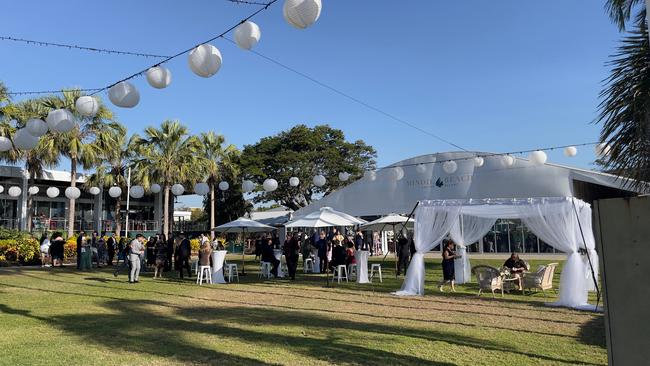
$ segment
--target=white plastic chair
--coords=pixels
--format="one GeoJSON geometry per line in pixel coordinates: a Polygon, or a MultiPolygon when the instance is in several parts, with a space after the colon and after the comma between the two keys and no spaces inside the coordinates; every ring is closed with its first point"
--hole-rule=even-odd
{"type": "Polygon", "coordinates": [[[348,281],[348,276],[347,267],[344,265],[339,265],[334,268],[334,272],[333,274],[334,276],[337,280],[340,285],[342,279],[345,279],[347,283],[348,281]]]}
{"type": "Polygon", "coordinates": [[[270,278],[271,276],[272,264],[269,262],[260,261],[260,270],[259,277],[262,278],[270,278]]]}
{"type": "Polygon", "coordinates": [[[379,276],[380,283],[383,283],[383,281],[381,269],[381,264],[376,264],[376,263],[371,265],[370,276],[370,281],[371,283],[375,272],[375,270],[376,270],[379,276]]]}
{"type": "Polygon", "coordinates": [[[228,282],[231,283],[233,282],[233,278],[236,277],[237,279],[238,284],[239,282],[238,268],[237,264],[231,264],[226,264],[226,268],[225,266],[227,272],[228,282]]]}
{"type": "Polygon", "coordinates": [[[313,273],[314,271],[314,263],[312,259],[311,258],[307,258],[304,262],[304,273],[313,273]]]}
{"type": "Polygon", "coordinates": [[[205,278],[206,283],[212,284],[212,273],[211,266],[207,265],[208,266],[200,266],[199,268],[197,278],[197,284],[202,285],[202,284],[205,278]],[[204,274],[206,274],[206,276],[204,279],[204,274]]]}
{"type": "Polygon", "coordinates": [[[350,279],[355,279],[356,281],[357,273],[357,264],[350,264],[347,269],[350,279]]]}

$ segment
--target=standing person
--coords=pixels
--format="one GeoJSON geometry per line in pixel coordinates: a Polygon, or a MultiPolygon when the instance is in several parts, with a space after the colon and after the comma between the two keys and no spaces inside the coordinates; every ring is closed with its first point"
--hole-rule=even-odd
{"type": "Polygon", "coordinates": [[[96,241],[97,251],[98,261],[97,259],[98,267],[99,268],[101,268],[100,264],[104,264],[107,262],[106,257],[107,248],[106,247],[106,243],[104,239],[103,235],[102,235],[98,237],[96,241]]]}
{"type": "Polygon", "coordinates": [[[81,254],[82,244],[84,240],[85,235],[84,231],[80,231],[80,232],[77,238],[76,244],[77,264],[77,270],[81,270],[81,254]]]}
{"type": "Polygon", "coordinates": [[[191,268],[190,264],[191,252],[191,247],[190,240],[184,235],[186,234],[181,234],[180,238],[181,238],[180,244],[177,248],[179,265],[178,267],[180,279],[183,279],[183,269],[187,269],[188,277],[191,277],[191,268]]]}
{"type": "MultiPolygon", "coordinates": [[[[101,267],[100,263],[100,259],[98,249],[97,243],[98,237],[98,233],[95,231],[91,234],[90,243],[86,243],[90,245],[89,246],[91,257],[91,264],[93,260],[97,262],[97,268],[101,267]]],[[[92,268],[92,263],[91,266],[92,268]]]]}
{"type": "Polygon", "coordinates": [[[397,258],[398,256],[397,270],[396,272],[398,277],[402,272],[402,269],[405,274],[410,262],[410,255],[411,257],[409,241],[406,235],[401,235],[397,241],[397,258]]]}
{"type": "Polygon", "coordinates": [[[155,267],[154,278],[158,277],[162,278],[163,271],[166,267],[167,255],[167,244],[162,240],[158,240],[154,249],[155,253],[155,267]]]}
{"type": "Polygon", "coordinates": [[[167,245],[166,256],[167,254],[167,259],[165,265],[165,270],[167,271],[171,271],[173,267],[172,258],[173,260],[175,247],[174,244],[174,238],[171,234],[169,238],[166,238],[165,233],[161,234],[161,240],[167,245]]]}
{"type": "Polygon", "coordinates": [[[44,233],[41,238],[40,243],[40,251],[42,267],[45,267],[48,261],[51,257],[50,253],[50,249],[51,243],[47,233],[44,233]]]}
{"type": "Polygon", "coordinates": [[[356,230],[356,233],[354,238],[354,242],[355,250],[368,250],[368,248],[365,242],[364,241],[364,237],[362,232],[360,228],[356,230]]]}
{"type": "Polygon", "coordinates": [[[119,240],[117,247],[117,252],[118,256],[117,263],[119,265],[120,258],[123,262],[123,264],[128,261],[127,260],[124,256],[126,245],[126,239],[122,236],[119,240]]]}
{"type": "Polygon", "coordinates": [[[141,234],[137,234],[135,238],[129,245],[130,249],[129,260],[131,264],[131,269],[130,274],[129,283],[138,283],[141,266],[141,256],[144,252],[145,248],[143,244],[144,240],[144,236],[141,234]]]}
{"type": "Polygon", "coordinates": [[[107,263],[108,267],[113,265],[113,260],[115,256],[116,249],[116,243],[115,239],[111,234],[108,238],[106,243],[107,247],[107,254],[108,256],[107,263]]]}
{"type": "Polygon", "coordinates": [[[291,280],[295,280],[296,270],[299,258],[300,249],[300,245],[299,241],[296,236],[292,236],[289,240],[285,241],[284,251],[285,259],[286,257],[287,266],[291,280]]]}
{"type": "Polygon", "coordinates": [[[52,266],[63,266],[65,241],[62,236],[61,232],[56,232],[52,234],[52,238],[50,248],[50,253],[52,257],[52,266]]]}
{"type": "MultiPolygon", "coordinates": [[[[210,266],[211,264],[211,255],[213,251],[209,241],[206,238],[201,244],[199,251],[199,266],[210,266]]],[[[223,266],[222,269],[223,271],[223,266]]]]}
{"type": "Polygon", "coordinates": [[[439,285],[439,290],[443,293],[443,287],[445,283],[450,283],[452,292],[455,292],[455,283],[454,260],[456,258],[460,258],[460,256],[455,253],[455,243],[451,240],[447,240],[444,244],[444,248],[442,253],[443,261],[442,259],[443,279],[439,285]]]}
{"type": "Polygon", "coordinates": [[[320,231],[318,240],[316,241],[316,245],[318,252],[317,256],[318,256],[317,260],[319,261],[319,267],[321,271],[325,269],[326,267],[327,256],[326,258],[327,250],[327,245],[326,236],[324,231],[320,231]]]}

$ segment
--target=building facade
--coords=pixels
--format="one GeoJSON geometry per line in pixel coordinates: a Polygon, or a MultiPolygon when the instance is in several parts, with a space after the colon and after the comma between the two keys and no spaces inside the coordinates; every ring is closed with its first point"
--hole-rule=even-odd
{"type": "MultiPolygon", "coordinates": [[[[0,227],[24,230],[28,230],[31,211],[31,227],[33,232],[56,231],[66,231],[68,227],[68,213],[70,202],[65,196],[65,189],[70,186],[70,173],[64,171],[46,170],[40,178],[30,180],[28,172],[20,167],[8,166],[0,166],[0,227]],[[49,187],[59,188],[59,196],[51,198],[46,194],[49,187]],[[9,194],[11,186],[20,188],[20,194],[14,197],[9,194]],[[30,187],[38,187],[38,192],[30,194],[30,187]]],[[[117,223],[115,218],[118,200],[109,196],[108,191],[100,188],[100,193],[92,196],[83,186],[86,176],[78,175],[76,180],[77,186],[81,191],[81,197],[75,201],[74,231],[115,231],[117,223]]],[[[128,231],[155,232],[159,231],[161,219],[160,215],[161,199],[160,194],[148,194],[140,199],[129,198],[129,216],[128,231]]],[[[126,191],[119,199],[122,232],[126,229],[126,191]]]]}

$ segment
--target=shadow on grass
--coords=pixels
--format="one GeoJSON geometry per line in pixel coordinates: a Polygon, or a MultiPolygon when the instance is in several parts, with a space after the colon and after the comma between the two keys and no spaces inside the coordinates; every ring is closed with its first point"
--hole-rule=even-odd
{"type": "Polygon", "coordinates": [[[606,341],[604,336],[605,332],[605,325],[604,316],[601,315],[592,319],[585,323],[580,327],[579,336],[580,341],[585,344],[606,348],[606,341]]]}
{"type": "Polygon", "coordinates": [[[142,352],[189,362],[218,363],[225,361],[230,364],[264,364],[256,360],[220,353],[210,349],[201,348],[178,339],[176,331],[196,333],[192,338],[202,339],[201,334],[222,336],[237,339],[250,344],[265,344],[272,348],[279,347],[313,358],[330,362],[349,362],[369,364],[405,364],[448,365],[381,350],[371,349],[339,342],[334,331],[341,330],[415,338],[431,342],[442,342],[481,350],[501,352],[557,363],[595,365],[579,360],[565,359],[513,349],[495,342],[442,331],[346,320],[342,321],[314,313],[323,309],[296,308],[289,306],[275,306],[271,308],[260,304],[244,307],[245,302],[206,299],[132,288],[128,291],[146,292],[231,304],[226,307],[183,307],[159,301],[121,299],[109,296],[41,289],[23,286],[3,284],[3,286],[53,293],[108,299],[101,305],[111,310],[114,314],[80,314],[53,316],[46,318],[33,316],[28,312],[3,305],[0,310],[10,314],[33,317],[70,333],[87,338],[117,350],[125,349],[134,352],[142,352]],[[324,339],[293,335],[279,334],[240,328],[254,323],[269,329],[280,326],[294,326],[320,329],[331,334],[324,339]],[[152,315],[147,306],[162,306],[174,312],[171,316],[152,315]],[[225,321],[236,326],[220,324],[225,321]]]}

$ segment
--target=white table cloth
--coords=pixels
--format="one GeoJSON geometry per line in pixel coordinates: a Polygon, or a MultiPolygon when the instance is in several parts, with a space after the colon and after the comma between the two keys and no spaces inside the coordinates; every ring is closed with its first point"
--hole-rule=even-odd
{"type": "Polygon", "coordinates": [[[279,261],[277,273],[277,277],[279,278],[283,278],[285,276],[283,271],[282,270],[282,250],[278,249],[275,249],[273,250],[275,258],[279,261]]]}
{"type": "Polygon", "coordinates": [[[218,283],[223,284],[227,283],[225,280],[223,273],[223,267],[227,251],[224,250],[220,251],[214,251],[212,254],[212,283],[214,284],[218,283]]]}
{"type": "Polygon", "coordinates": [[[357,276],[356,283],[370,283],[368,276],[368,263],[369,251],[365,250],[359,250],[355,252],[355,256],[357,267],[357,276]]]}

